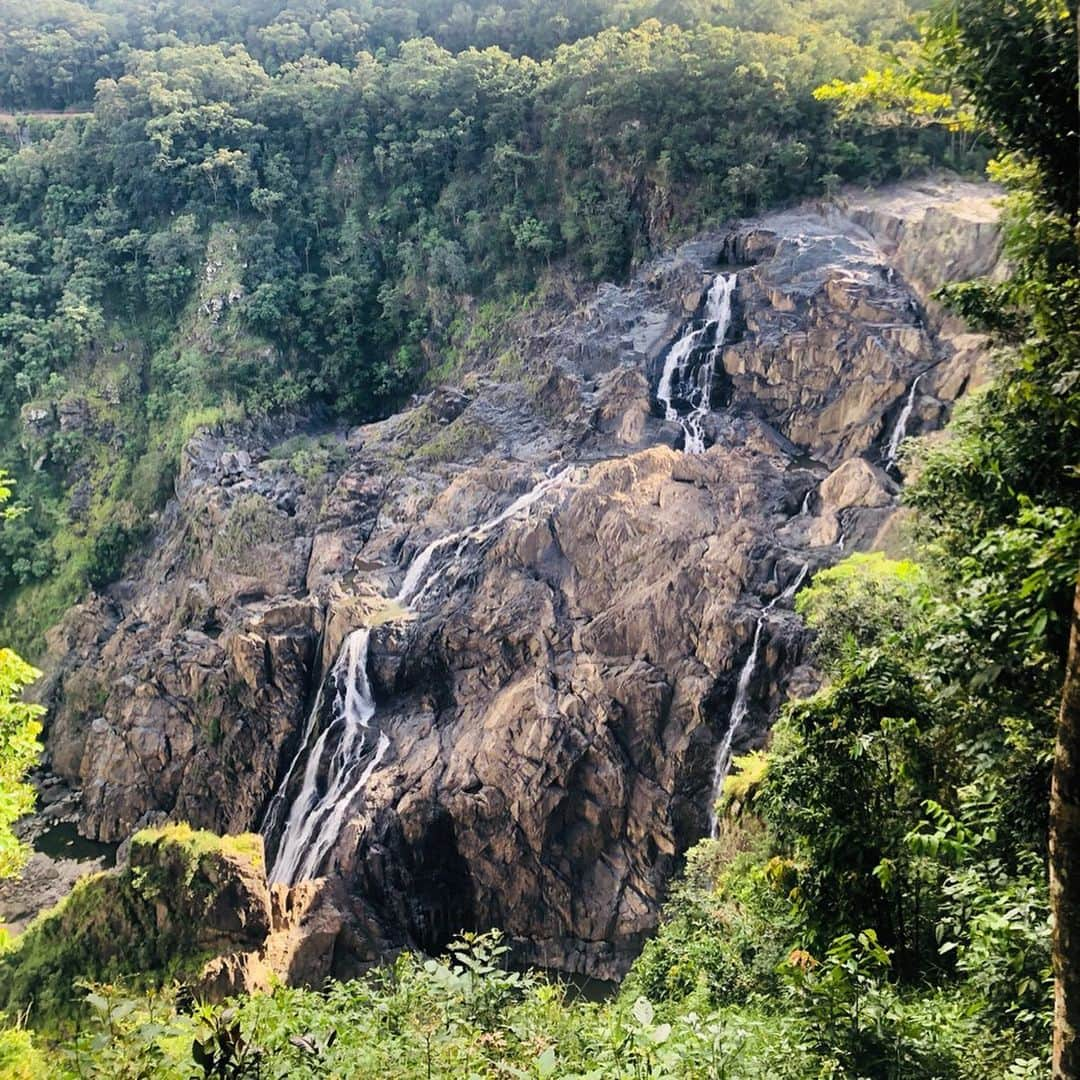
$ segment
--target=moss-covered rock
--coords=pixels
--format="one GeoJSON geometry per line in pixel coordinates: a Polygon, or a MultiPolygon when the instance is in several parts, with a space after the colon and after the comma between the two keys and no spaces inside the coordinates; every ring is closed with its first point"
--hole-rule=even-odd
{"type": "Polygon", "coordinates": [[[64,901],[35,920],[0,957],[0,1011],[30,1010],[30,1019],[36,1026],[50,1025],[77,1012],[79,996],[72,986],[77,979],[110,980],[129,975],[146,984],[197,972],[210,956],[262,945],[272,926],[260,836],[219,837],[179,824],[138,832],[133,839],[127,867],[84,878],[64,901]]]}

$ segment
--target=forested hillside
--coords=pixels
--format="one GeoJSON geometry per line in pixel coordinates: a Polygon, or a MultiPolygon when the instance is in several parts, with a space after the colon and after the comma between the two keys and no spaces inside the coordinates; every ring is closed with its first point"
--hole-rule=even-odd
{"type": "Polygon", "coordinates": [[[124,75],[126,49],[153,50],[172,45],[239,44],[270,74],[311,56],[352,69],[360,52],[396,51],[404,41],[428,37],[451,53],[495,47],[512,55],[542,59],[558,48],[609,29],[626,31],[654,18],[684,27],[704,24],[800,37],[834,35],[865,45],[910,37],[912,11],[926,6],[902,2],[841,4],[822,0],[767,6],[748,0],[690,0],[661,5],[653,0],[583,0],[579,3],[521,0],[501,5],[437,1],[419,4],[315,3],[291,6],[278,2],[238,6],[223,4],[140,4],[123,1],[114,3],[48,3],[31,7],[9,4],[5,16],[3,106],[12,109],[80,109],[92,103],[97,79],[124,75]]]}
{"type": "Polygon", "coordinates": [[[8,3],[3,9],[0,98],[11,112],[1,150],[4,466],[16,474],[25,515],[2,531],[5,639],[36,653],[44,629],[86,591],[112,580],[170,489],[181,443],[201,422],[317,407],[352,422],[384,413],[427,378],[452,371],[470,327],[576,281],[620,278],[643,256],[696,226],[832,190],[845,181],[875,182],[957,159],[959,143],[941,124],[888,127],[833,123],[832,106],[812,98],[815,88],[910,52],[915,31],[906,5],[812,3],[558,4],[280,7],[8,3]],[[69,119],[34,118],[34,110],[74,109],[69,119]]]}

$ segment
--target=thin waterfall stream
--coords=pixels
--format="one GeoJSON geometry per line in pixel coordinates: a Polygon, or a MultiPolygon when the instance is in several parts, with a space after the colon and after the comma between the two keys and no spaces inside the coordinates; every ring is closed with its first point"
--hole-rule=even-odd
{"type": "Polygon", "coordinates": [[[723,784],[731,768],[733,743],[749,712],[749,694],[758,663],[764,628],[772,611],[780,604],[790,601],[804,582],[809,573],[809,564],[803,564],[799,572],[790,584],[763,608],[757,619],[750,652],[738,676],[735,695],[729,715],[728,726],[715,758],[709,812],[709,837],[715,836],[717,825],[716,804],[722,794],[723,784]]]}
{"type": "MultiPolygon", "coordinates": [[[[279,838],[269,877],[272,882],[293,883],[318,876],[339,837],[350,810],[391,748],[391,739],[373,723],[377,708],[368,674],[371,629],[363,626],[348,633],[328,674],[320,686],[303,730],[300,748],[268,806],[262,830],[268,841],[279,838]],[[327,716],[327,695],[333,693],[327,716]]],[[[705,450],[705,422],[712,406],[712,382],[730,328],[737,274],[716,274],[707,293],[703,325],[688,328],[668,353],[656,393],[668,419],[683,426],[685,452],[697,455],[705,450]],[[695,366],[695,354],[707,350],[695,366]]],[[[393,601],[403,608],[418,608],[427,593],[456,565],[469,544],[482,541],[507,520],[523,514],[561,483],[573,467],[551,472],[496,514],[477,525],[454,531],[427,544],[410,560],[393,601]]],[[[730,767],[733,742],[749,711],[749,696],[769,615],[778,604],[790,600],[810,570],[805,564],[793,582],[760,612],[749,654],[740,672],[725,737],[717,753],[713,781],[714,803],[730,767]]],[[[715,813],[710,809],[710,833],[715,829],[715,813]]],[[[809,510],[810,492],[803,505],[809,510]]]]}
{"type": "Polygon", "coordinates": [[[888,467],[895,467],[898,458],[900,446],[907,434],[907,428],[914,408],[917,391],[923,375],[919,375],[914,380],[890,437],[885,456],[885,462],[888,467]]]}
{"type": "MultiPolygon", "coordinates": [[[[281,829],[276,855],[269,874],[269,881],[291,884],[318,876],[343,827],[351,807],[385,757],[392,743],[384,731],[376,733],[371,724],[377,709],[367,672],[371,629],[363,626],[346,635],[329,675],[321,684],[303,730],[301,746],[267,808],[261,832],[268,841],[281,829]],[[328,724],[318,731],[327,689],[332,684],[334,696],[328,724]],[[289,794],[303,761],[303,774],[297,794],[290,800],[289,794]]],[[[469,543],[483,540],[505,521],[525,512],[565,479],[572,467],[546,477],[489,519],[431,542],[412,559],[393,601],[403,607],[414,607],[455,562],[469,543]],[[434,567],[437,555],[454,547],[454,558],[434,567]]]]}

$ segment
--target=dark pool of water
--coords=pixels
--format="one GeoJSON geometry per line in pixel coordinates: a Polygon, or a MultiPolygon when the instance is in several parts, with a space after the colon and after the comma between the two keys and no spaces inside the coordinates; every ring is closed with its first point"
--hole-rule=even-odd
{"type": "Polygon", "coordinates": [[[603,1002],[615,996],[619,989],[619,984],[615,981],[592,978],[585,976],[572,976],[564,980],[568,999],[592,1002],[603,1002]]]}
{"type": "Polygon", "coordinates": [[[584,975],[570,974],[553,970],[538,969],[547,978],[563,987],[568,1001],[604,1002],[613,997],[618,992],[619,986],[618,982],[588,977],[584,975]]]}
{"type": "Polygon", "coordinates": [[[82,862],[104,860],[104,865],[108,867],[115,865],[117,845],[104,843],[81,837],[74,822],[64,822],[51,827],[39,836],[33,844],[33,849],[55,859],[64,859],[82,862]]]}

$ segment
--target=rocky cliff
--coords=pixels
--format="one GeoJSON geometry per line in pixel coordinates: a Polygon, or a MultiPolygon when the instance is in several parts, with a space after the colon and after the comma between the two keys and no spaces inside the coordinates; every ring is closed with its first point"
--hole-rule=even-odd
{"type": "MultiPolygon", "coordinates": [[[[0,1008],[30,1016],[36,1025],[48,1026],[78,1010],[75,979],[102,981],[132,976],[149,983],[179,974],[199,981],[208,954],[243,955],[260,950],[273,931],[271,904],[263,863],[260,836],[220,838],[179,825],[160,830],[143,830],[131,839],[128,864],[120,871],[108,871],[83,878],[57,907],[35,920],[0,957],[0,1008]]],[[[212,990],[214,977],[202,979],[212,990]]]]}
{"type": "Polygon", "coordinates": [[[707,830],[716,759],[732,717],[742,716],[734,748],[761,740],[782,694],[811,680],[789,598],[800,580],[850,547],[870,545],[897,504],[896,436],[935,428],[985,367],[980,341],[959,335],[928,298],[935,284],[994,271],[999,255],[992,189],[943,179],[735,224],[649,264],[629,284],[537,307],[498,349],[482,348],[453,381],[388,420],[343,433],[254,428],[196,436],[150,552],[120,584],[72,611],[50,637],[48,742],[52,768],[82,790],[81,829],[97,839],[121,840],[141,823],[166,816],[229,833],[262,826],[279,877],[328,875],[318,905],[338,913],[321,924],[324,951],[360,960],[401,942],[436,947],[461,927],[503,926],[526,961],[607,977],[622,971],[649,930],[681,853],[707,830]],[[707,452],[685,454],[683,424],[665,418],[656,396],[676,343],[696,328],[700,341],[674,394],[676,412],[695,406],[707,382],[713,408],[701,410],[707,452]],[[706,295],[719,270],[737,275],[723,335],[706,320],[706,295]]]}

